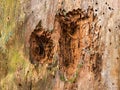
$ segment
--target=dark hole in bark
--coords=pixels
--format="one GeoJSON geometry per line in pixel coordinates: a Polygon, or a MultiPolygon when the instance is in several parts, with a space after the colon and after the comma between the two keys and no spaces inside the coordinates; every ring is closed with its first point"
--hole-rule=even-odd
{"type": "Polygon", "coordinates": [[[30,46],[30,59],[31,63],[35,64],[39,64],[39,63],[43,64],[45,62],[51,62],[53,55],[53,47],[54,49],[53,44],[53,40],[51,38],[51,33],[48,31],[46,31],[42,28],[41,23],[42,22],[39,22],[35,29],[32,33],[30,37],[30,42],[29,40],[30,46]]]}
{"type": "Polygon", "coordinates": [[[39,50],[40,48],[39,54],[42,55],[44,54],[44,48],[42,44],[40,45],[39,46],[39,50]]]}
{"type": "Polygon", "coordinates": [[[20,82],[19,84],[20,88],[22,85],[20,82]]]}
{"type": "Polygon", "coordinates": [[[111,9],[111,7],[107,7],[109,8],[110,11],[111,9]]]}

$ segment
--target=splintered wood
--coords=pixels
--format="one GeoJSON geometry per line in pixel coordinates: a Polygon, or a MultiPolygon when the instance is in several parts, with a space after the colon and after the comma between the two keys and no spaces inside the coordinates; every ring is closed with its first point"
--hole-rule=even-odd
{"type": "Polygon", "coordinates": [[[98,49],[101,48],[97,46],[99,46],[98,40],[99,42],[100,32],[99,34],[100,29],[101,28],[97,26],[97,17],[94,13],[93,9],[89,7],[86,11],[79,9],[74,10],[67,13],[66,12],[65,10],[59,10],[59,14],[56,15],[56,22],[59,22],[60,25],[59,29],[60,33],[59,46],[59,60],[60,74],[61,72],[64,76],[66,80],[70,80],[71,79],[75,76],[76,72],[78,72],[78,67],[81,66],[79,65],[84,66],[80,68],[86,67],[89,68],[90,71],[94,73],[96,78],[97,78],[99,73],[97,73],[101,71],[101,64],[102,66],[101,57],[101,50],[98,49]]]}
{"type": "Polygon", "coordinates": [[[55,25],[54,29],[52,33],[49,32],[44,30],[41,26],[41,23],[38,24],[35,29],[32,33],[30,39],[30,61],[34,64],[44,64],[45,62],[50,63],[52,64],[53,58],[53,54],[54,56],[56,52],[57,54],[58,52],[59,56],[57,60],[58,61],[57,66],[59,66],[59,72],[60,76],[65,82],[65,87],[63,88],[67,88],[69,90],[74,90],[72,89],[76,87],[75,81],[76,82],[77,78],[80,78],[81,72],[79,71],[84,70],[85,72],[89,72],[93,73],[94,79],[100,82],[101,78],[101,74],[102,62],[102,56],[104,48],[104,45],[100,44],[99,45],[101,35],[100,30],[101,28],[102,27],[97,25],[97,17],[94,13],[93,9],[89,7],[86,11],[78,8],[78,9],[70,11],[68,13],[64,10],[59,9],[61,10],[57,11],[59,12],[55,17],[55,25]],[[55,51],[54,49],[53,43],[55,43],[55,42],[59,42],[59,44],[56,44],[55,48],[57,49],[55,51]],[[69,82],[69,81],[73,83],[74,81],[74,84],[67,83],[69,82]],[[53,36],[55,38],[50,38],[53,36]]]}
{"type": "Polygon", "coordinates": [[[40,62],[42,64],[47,62],[48,63],[52,63],[53,53],[53,47],[54,49],[53,44],[53,40],[51,38],[51,33],[49,31],[45,31],[41,26],[41,22],[39,22],[39,23],[36,27],[34,31],[33,31],[31,35],[30,39],[29,43],[30,41],[30,60],[33,64],[37,64],[37,66],[40,62]]]}

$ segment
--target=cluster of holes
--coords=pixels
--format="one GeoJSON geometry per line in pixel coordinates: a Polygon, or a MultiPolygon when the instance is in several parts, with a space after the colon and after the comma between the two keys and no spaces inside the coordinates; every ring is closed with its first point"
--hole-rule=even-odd
{"type": "MultiPolygon", "coordinates": [[[[115,9],[111,7],[110,7],[108,3],[106,2],[105,1],[105,5],[107,5],[109,10],[112,11],[115,9]]],[[[95,13],[97,13],[99,9],[98,7],[96,10],[95,8],[95,13]]],[[[96,2],[95,5],[98,5],[98,2],[96,2]]],[[[105,14],[103,11],[103,16],[105,14]]]]}

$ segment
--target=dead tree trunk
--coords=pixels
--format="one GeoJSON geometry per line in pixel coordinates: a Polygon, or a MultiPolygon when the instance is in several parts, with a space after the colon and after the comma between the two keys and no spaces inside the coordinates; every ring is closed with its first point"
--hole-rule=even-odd
{"type": "Polygon", "coordinates": [[[0,90],[119,90],[120,88],[120,26],[120,4],[119,6],[120,0],[109,0],[105,1],[95,0],[37,0],[26,0],[17,1],[11,2],[7,1],[1,1],[0,13],[4,13],[0,15],[1,20],[0,40],[1,40],[0,45],[0,90]]]}

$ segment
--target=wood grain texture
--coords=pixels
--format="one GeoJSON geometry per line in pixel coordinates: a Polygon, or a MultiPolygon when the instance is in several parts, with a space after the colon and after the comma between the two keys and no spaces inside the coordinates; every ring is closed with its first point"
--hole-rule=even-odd
{"type": "MultiPolygon", "coordinates": [[[[119,6],[120,0],[0,0],[0,90],[58,90],[69,90],[68,87],[72,88],[72,90],[119,90],[120,88],[120,4],[119,6]],[[85,59],[86,65],[82,67],[79,71],[79,77],[75,81],[77,82],[68,82],[64,81],[65,78],[60,76],[59,67],[59,62],[60,58],[59,51],[59,39],[62,37],[64,42],[65,38],[60,35],[62,29],[64,29],[59,25],[62,23],[56,22],[56,15],[59,14],[59,10],[65,10],[64,14],[66,15],[69,12],[73,12],[71,11],[76,10],[79,8],[88,13],[87,9],[89,6],[93,8],[93,12],[97,17],[96,29],[90,29],[92,34],[87,31],[89,27],[87,24],[83,26],[83,30],[84,31],[80,30],[80,38],[84,38],[81,41],[81,47],[85,47],[86,43],[90,44],[89,50],[85,52],[80,52],[83,57],[83,53],[85,58],[79,58],[78,62],[85,59]],[[54,48],[53,53],[53,61],[51,65],[46,63],[43,65],[40,64],[39,67],[35,67],[34,65],[30,63],[29,59],[30,59],[29,49],[30,45],[29,41],[32,33],[37,25],[39,21],[42,21],[42,26],[44,30],[52,33],[51,37],[53,41],[54,48]],[[90,52],[95,53],[95,55],[91,56],[90,52]],[[91,46],[91,40],[93,40],[93,46],[91,46]],[[73,87],[78,87],[76,88],[73,87]]],[[[71,32],[66,35],[71,37],[69,38],[75,38],[79,36],[75,34],[75,37],[71,32]]],[[[91,26],[95,27],[95,22],[91,21],[91,26]]],[[[75,43],[72,39],[71,45],[75,43]]],[[[67,50],[63,53],[67,52],[68,47],[66,46],[67,50]]],[[[73,62],[76,59],[72,58],[73,62]]],[[[65,56],[68,57],[69,53],[65,56]]],[[[61,22],[64,23],[64,21],[61,22]]],[[[62,39],[61,42],[62,44],[62,39]]]]}

